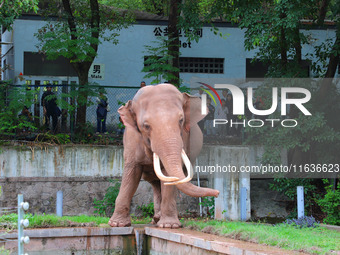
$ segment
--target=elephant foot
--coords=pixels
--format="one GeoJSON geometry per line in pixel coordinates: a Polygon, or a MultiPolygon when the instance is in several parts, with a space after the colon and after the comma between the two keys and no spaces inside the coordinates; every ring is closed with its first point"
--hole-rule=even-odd
{"type": "Polygon", "coordinates": [[[118,216],[114,214],[110,219],[108,223],[111,227],[127,227],[131,226],[131,220],[129,216],[127,217],[118,216]]]}
{"type": "Polygon", "coordinates": [[[157,224],[159,221],[161,217],[161,213],[160,212],[158,213],[153,216],[153,220],[152,220],[151,224],[157,224]]]}
{"type": "Polygon", "coordinates": [[[181,226],[181,224],[177,217],[161,217],[161,219],[157,222],[157,226],[161,228],[180,228],[181,226]]]}

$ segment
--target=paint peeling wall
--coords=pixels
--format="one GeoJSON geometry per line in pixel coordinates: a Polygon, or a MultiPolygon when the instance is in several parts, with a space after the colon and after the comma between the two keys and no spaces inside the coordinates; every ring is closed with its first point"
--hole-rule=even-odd
{"type": "MultiPolygon", "coordinates": [[[[62,190],[64,194],[64,215],[94,214],[93,199],[102,199],[107,189],[111,184],[108,179],[121,178],[124,164],[122,146],[66,146],[53,146],[44,148],[36,147],[0,147],[0,183],[3,193],[0,199],[0,207],[16,206],[16,195],[21,192],[31,204],[30,213],[55,213],[56,194],[58,190],[62,190]]],[[[221,195],[216,201],[216,215],[221,218],[236,219],[241,215],[239,209],[240,205],[239,194],[242,187],[247,187],[247,219],[253,207],[264,216],[270,213],[262,210],[264,206],[250,205],[250,175],[231,173],[212,174],[201,171],[199,175],[201,186],[206,187],[214,187],[220,191],[221,195]]],[[[211,146],[205,145],[197,161],[197,166],[212,165],[234,165],[238,167],[242,165],[258,165],[257,158],[263,153],[263,149],[256,147],[234,146],[211,146]]],[[[137,215],[141,212],[136,208],[140,205],[152,202],[153,198],[151,185],[142,180],[132,200],[131,213],[137,215]]],[[[178,193],[178,211],[183,214],[187,212],[199,214],[198,199],[186,196],[182,193],[178,193]]],[[[192,182],[197,185],[197,172],[192,182]]],[[[278,208],[278,212],[283,212],[282,208],[278,208]]],[[[263,202],[263,198],[257,201],[263,202]]]]}

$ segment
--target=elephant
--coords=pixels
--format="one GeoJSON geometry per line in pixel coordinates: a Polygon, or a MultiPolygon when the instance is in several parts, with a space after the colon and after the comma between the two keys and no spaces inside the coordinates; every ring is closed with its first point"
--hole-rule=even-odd
{"type": "Polygon", "coordinates": [[[204,116],[201,112],[201,99],[179,91],[173,84],[160,84],[153,86],[146,86],[140,89],[132,99],[118,109],[122,121],[125,126],[125,130],[123,138],[124,152],[124,168],[120,190],[116,200],[114,212],[108,223],[113,227],[123,227],[131,225],[130,214],[130,204],[141,178],[150,183],[154,194],[154,215],[152,223],[162,228],[177,228],[181,227],[178,215],[176,203],[177,189],[190,196],[197,197],[213,196],[218,197],[220,191],[196,186],[189,182],[193,176],[193,171],[191,163],[198,155],[203,145],[203,135],[197,124],[204,116]],[[182,159],[186,167],[187,177],[183,169],[182,159]],[[190,155],[191,161],[186,155],[190,155]]]}

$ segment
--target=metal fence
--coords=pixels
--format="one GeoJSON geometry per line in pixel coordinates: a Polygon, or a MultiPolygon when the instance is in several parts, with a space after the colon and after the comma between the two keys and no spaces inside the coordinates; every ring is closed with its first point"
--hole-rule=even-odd
{"type": "MultiPolygon", "coordinates": [[[[89,96],[88,97],[86,113],[86,120],[95,130],[97,123],[97,117],[96,113],[97,105],[96,99],[99,94],[99,89],[104,89],[104,93],[108,99],[109,109],[106,122],[107,130],[110,133],[120,132],[119,115],[117,111],[120,106],[133,98],[140,87],[105,86],[90,85],[84,89],[86,89],[89,96]]],[[[34,121],[34,125],[39,129],[44,126],[45,121],[41,99],[43,94],[46,90],[47,85],[9,85],[5,91],[2,91],[6,102],[3,104],[8,105],[10,100],[23,100],[21,99],[11,98],[10,94],[21,94],[24,98],[26,94],[26,100],[25,105],[28,109],[34,121]],[[27,100],[27,96],[32,99],[27,100]]],[[[79,86],[75,84],[68,85],[52,84],[52,90],[57,98],[57,103],[62,112],[61,116],[58,119],[58,132],[66,133],[71,132],[74,127],[74,122],[76,114],[77,98],[79,86]]],[[[23,109],[18,108],[18,117],[23,109]]]]}
{"type": "MultiPolygon", "coordinates": [[[[97,119],[97,114],[96,112],[98,103],[96,99],[99,95],[99,90],[103,90],[108,100],[109,109],[106,120],[106,129],[109,134],[119,135],[123,134],[122,125],[119,119],[119,115],[117,111],[121,105],[132,99],[140,87],[107,86],[89,85],[85,88],[88,95],[86,113],[87,128],[89,128],[96,133],[97,119]]],[[[3,105],[9,104],[9,101],[24,100],[26,104],[18,104],[22,105],[16,109],[17,113],[16,117],[20,116],[23,106],[27,107],[32,116],[33,123],[37,130],[33,133],[38,133],[44,130],[46,127],[41,99],[43,94],[49,85],[8,85],[5,90],[3,88],[0,94],[0,98],[4,98],[6,102],[3,105]],[[13,94],[22,96],[13,97],[13,94]]],[[[77,98],[80,93],[78,84],[52,84],[52,90],[56,96],[58,105],[62,112],[58,120],[58,124],[57,133],[72,133],[75,129],[75,124],[77,104],[77,98]]],[[[203,132],[206,142],[213,143],[221,143],[226,137],[220,135],[220,131],[215,128],[209,128],[215,132],[209,132],[208,125],[212,126],[212,121],[201,121],[199,125],[203,132]]],[[[244,138],[244,129],[240,127],[228,130],[225,126],[225,134],[232,134],[244,138]]],[[[191,95],[198,95],[198,88],[189,90],[191,95]]],[[[240,140],[236,140],[231,142],[238,144],[240,140]]],[[[18,129],[17,134],[23,130],[18,129]]],[[[222,96],[222,91],[217,92],[222,96]]],[[[215,108],[217,111],[218,104],[215,108]]],[[[50,122],[50,128],[52,126],[50,122]]]]}

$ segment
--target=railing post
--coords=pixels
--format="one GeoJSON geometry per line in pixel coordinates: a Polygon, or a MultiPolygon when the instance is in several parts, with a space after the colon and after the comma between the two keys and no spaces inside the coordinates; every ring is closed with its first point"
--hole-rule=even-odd
{"type": "Polygon", "coordinates": [[[57,216],[62,217],[63,215],[63,191],[59,191],[57,192],[56,205],[56,212],[57,216]]]}
{"type": "Polygon", "coordinates": [[[298,218],[304,217],[305,213],[304,215],[304,190],[303,186],[297,186],[297,206],[298,214],[298,218]]]}
{"type": "Polygon", "coordinates": [[[240,205],[241,221],[246,221],[247,215],[247,189],[246,187],[242,187],[240,193],[240,205]]]}
{"type": "Polygon", "coordinates": [[[28,244],[30,240],[28,236],[24,236],[24,232],[23,231],[24,227],[28,227],[29,223],[30,222],[26,219],[24,219],[24,211],[28,210],[29,206],[30,205],[26,202],[23,202],[23,196],[22,194],[18,194],[18,255],[24,255],[24,244],[28,244]]]}
{"type": "Polygon", "coordinates": [[[23,227],[21,223],[21,222],[23,219],[24,215],[24,211],[22,206],[23,200],[23,196],[22,194],[18,194],[18,255],[22,255],[24,251],[24,245],[22,241],[21,242],[23,235],[23,227]]]}

